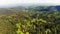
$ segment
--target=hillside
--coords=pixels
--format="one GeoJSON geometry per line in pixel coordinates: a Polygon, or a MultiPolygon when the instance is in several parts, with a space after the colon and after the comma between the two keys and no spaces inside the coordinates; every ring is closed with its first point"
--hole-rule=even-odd
{"type": "Polygon", "coordinates": [[[38,6],[34,7],[32,6],[28,6],[30,7],[25,7],[21,8],[23,7],[19,8],[1,8],[0,11],[0,34],[60,34],[60,12],[57,8],[57,11],[56,8],[53,6],[38,6]],[[44,12],[45,11],[47,12],[44,12]]]}

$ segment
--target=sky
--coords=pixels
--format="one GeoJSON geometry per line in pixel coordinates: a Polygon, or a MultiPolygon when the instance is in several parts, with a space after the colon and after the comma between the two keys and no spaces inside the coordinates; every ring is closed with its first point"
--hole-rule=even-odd
{"type": "Polygon", "coordinates": [[[51,5],[49,4],[54,5],[60,5],[60,0],[0,0],[0,6],[10,6],[15,5],[26,4],[42,4],[51,5]]]}

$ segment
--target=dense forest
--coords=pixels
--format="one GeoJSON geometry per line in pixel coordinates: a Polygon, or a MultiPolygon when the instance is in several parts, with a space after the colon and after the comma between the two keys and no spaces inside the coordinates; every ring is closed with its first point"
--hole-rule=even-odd
{"type": "Polygon", "coordinates": [[[46,11],[48,12],[40,11],[35,11],[31,10],[30,12],[30,10],[26,10],[16,9],[12,10],[14,9],[10,9],[8,10],[4,9],[3,12],[1,9],[0,12],[1,10],[0,15],[0,34],[60,34],[60,11],[54,10],[56,11],[46,11]]]}

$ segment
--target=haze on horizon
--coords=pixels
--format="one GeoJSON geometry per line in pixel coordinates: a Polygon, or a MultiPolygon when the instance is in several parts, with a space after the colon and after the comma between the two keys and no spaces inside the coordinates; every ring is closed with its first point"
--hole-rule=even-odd
{"type": "Polygon", "coordinates": [[[17,6],[27,4],[38,4],[45,5],[43,4],[48,5],[60,5],[60,0],[0,0],[0,7],[6,7],[17,6]]]}

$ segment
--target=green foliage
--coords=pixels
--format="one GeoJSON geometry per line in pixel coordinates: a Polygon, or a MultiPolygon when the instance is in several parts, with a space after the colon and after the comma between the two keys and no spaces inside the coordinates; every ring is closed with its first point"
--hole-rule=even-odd
{"type": "Polygon", "coordinates": [[[54,12],[22,12],[17,14],[3,15],[0,16],[0,26],[1,24],[0,28],[1,28],[3,32],[0,32],[0,34],[2,33],[3,34],[60,34],[60,18],[59,20],[60,16],[60,12],[56,11],[52,11],[54,12]],[[8,28],[6,29],[4,31],[4,28],[8,28]],[[3,25],[2,26],[2,24],[3,24],[3,25]],[[3,33],[4,32],[6,33],[3,33]]]}

